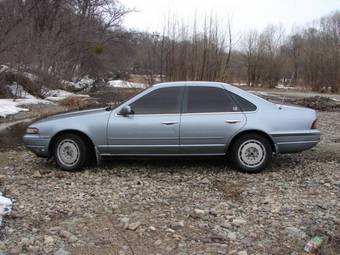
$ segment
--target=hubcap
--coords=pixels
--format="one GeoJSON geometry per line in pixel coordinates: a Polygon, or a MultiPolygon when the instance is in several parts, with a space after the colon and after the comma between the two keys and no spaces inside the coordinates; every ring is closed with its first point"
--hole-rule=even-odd
{"type": "Polygon", "coordinates": [[[57,148],[57,154],[59,161],[68,166],[73,166],[77,164],[79,160],[80,155],[80,151],[78,146],[74,141],[69,139],[65,139],[60,142],[57,148]]]}
{"type": "Polygon", "coordinates": [[[264,162],[266,154],[265,148],[264,147],[262,143],[256,140],[248,140],[244,142],[243,142],[240,147],[238,151],[238,155],[241,163],[247,167],[251,167],[254,168],[260,165],[264,162]]]}

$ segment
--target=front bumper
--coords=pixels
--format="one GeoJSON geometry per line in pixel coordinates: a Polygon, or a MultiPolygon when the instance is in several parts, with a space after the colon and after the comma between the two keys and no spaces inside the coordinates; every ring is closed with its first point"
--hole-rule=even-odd
{"type": "Polygon", "coordinates": [[[49,152],[48,148],[50,140],[50,138],[48,137],[43,137],[39,135],[33,134],[25,134],[23,138],[23,141],[26,148],[27,148],[40,157],[47,157],[49,156],[49,152]]]}
{"type": "Polygon", "coordinates": [[[288,153],[294,153],[303,151],[312,148],[320,142],[320,131],[318,130],[312,130],[308,132],[299,133],[295,133],[275,134],[271,134],[273,140],[276,147],[276,152],[281,154],[288,153]]]}

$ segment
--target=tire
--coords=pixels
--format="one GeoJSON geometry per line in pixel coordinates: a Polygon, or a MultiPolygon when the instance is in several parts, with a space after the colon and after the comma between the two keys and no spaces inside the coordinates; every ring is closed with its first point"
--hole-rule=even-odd
{"type": "Polygon", "coordinates": [[[80,136],[74,134],[68,133],[70,134],[64,134],[57,138],[53,147],[53,153],[55,161],[60,168],[67,171],[74,171],[81,170],[87,162],[88,154],[89,154],[89,150],[84,141],[80,136]]]}
{"type": "Polygon", "coordinates": [[[246,135],[239,137],[233,144],[231,149],[231,153],[232,159],[237,168],[243,172],[250,173],[256,173],[260,172],[266,168],[271,164],[273,151],[269,142],[268,139],[258,134],[246,134],[246,135]]]}

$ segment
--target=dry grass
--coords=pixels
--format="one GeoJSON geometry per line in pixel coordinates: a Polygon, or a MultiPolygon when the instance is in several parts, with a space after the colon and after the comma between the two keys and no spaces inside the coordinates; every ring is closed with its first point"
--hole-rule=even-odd
{"type": "Polygon", "coordinates": [[[78,110],[86,107],[88,104],[85,99],[84,99],[80,97],[74,96],[70,96],[68,97],[67,97],[61,101],[60,102],[59,104],[62,106],[66,107],[71,110],[72,109],[78,109],[78,110]]]}
{"type": "Polygon", "coordinates": [[[129,77],[128,81],[130,82],[141,83],[147,84],[148,82],[144,75],[132,74],[130,74],[129,77]]]}

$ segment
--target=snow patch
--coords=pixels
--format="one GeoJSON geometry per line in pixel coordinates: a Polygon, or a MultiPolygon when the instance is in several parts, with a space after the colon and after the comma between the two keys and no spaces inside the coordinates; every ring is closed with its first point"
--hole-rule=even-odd
{"type": "Polygon", "coordinates": [[[0,117],[5,118],[9,115],[17,114],[18,113],[22,111],[29,111],[29,109],[21,107],[21,106],[25,105],[40,104],[51,104],[51,102],[46,100],[34,98],[29,98],[27,99],[14,99],[16,100],[10,99],[0,99],[0,117]]]}
{"type": "Polygon", "coordinates": [[[2,225],[3,216],[10,214],[12,207],[12,202],[9,198],[2,196],[2,194],[0,191],[0,225],[2,225]]]}
{"type": "Polygon", "coordinates": [[[87,76],[86,76],[80,80],[76,82],[69,81],[65,80],[62,80],[61,82],[65,87],[69,87],[79,89],[87,88],[92,86],[94,82],[95,81],[87,76]]]}
{"type": "Polygon", "coordinates": [[[27,92],[21,85],[17,84],[12,84],[14,85],[9,85],[7,86],[10,92],[13,96],[22,98],[31,99],[36,99],[36,97],[27,92]]]}
{"type": "Polygon", "coordinates": [[[9,67],[5,65],[0,65],[0,73],[1,73],[9,69],[9,67]]]}
{"type": "Polygon", "coordinates": [[[288,89],[294,90],[298,88],[295,87],[289,86],[282,84],[278,84],[275,88],[280,89],[290,90],[288,89]]]}
{"type": "Polygon", "coordinates": [[[79,94],[77,94],[63,90],[59,89],[55,89],[57,90],[51,90],[46,93],[46,97],[45,99],[53,102],[57,102],[63,100],[68,97],[72,96],[86,98],[84,97],[89,97],[89,95],[79,94]]]}
{"type": "Polygon", "coordinates": [[[143,89],[147,87],[147,85],[142,83],[138,83],[125,81],[121,80],[112,80],[107,82],[108,86],[112,87],[121,88],[136,88],[143,89]]]}

